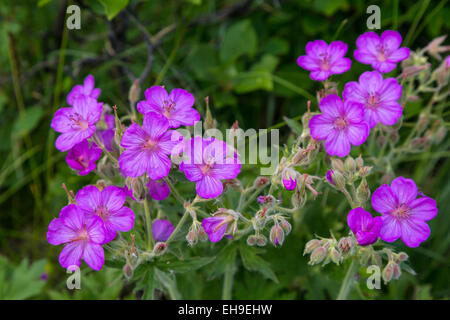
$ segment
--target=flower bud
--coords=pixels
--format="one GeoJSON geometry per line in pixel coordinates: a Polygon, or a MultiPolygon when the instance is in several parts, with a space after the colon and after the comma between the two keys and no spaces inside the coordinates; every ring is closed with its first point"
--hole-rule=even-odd
{"type": "Polygon", "coordinates": [[[284,186],[286,190],[290,191],[294,190],[297,184],[298,179],[298,175],[299,175],[297,171],[291,168],[285,168],[282,173],[282,181],[284,186]]]}
{"type": "Polygon", "coordinates": [[[370,199],[370,197],[371,193],[366,179],[364,177],[361,181],[360,185],[357,188],[357,197],[360,203],[363,204],[370,199]]]}
{"type": "Polygon", "coordinates": [[[393,264],[393,279],[399,279],[401,275],[402,272],[400,267],[399,264],[395,263],[391,263],[393,264]]]}
{"type": "Polygon", "coordinates": [[[397,256],[398,260],[398,261],[403,262],[407,260],[408,259],[408,255],[404,252],[400,252],[400,254],[399,252],[397,256]]]}
{"type": "Polygon", "coordinates": [[[101,191],[108,186],[107,185],[107,184],[105,180],[101,179],[96,182],[96,187],[101,191]]]}
{"type": "Polygon", "coordinates": [[[311,255],[310,258],[309,264],[312,265],[321,263],[325,258],[327,254],[327,249],[323,247],[319,247],[314,250],[311,255]]]}
{"type": "Polygon", "coordinates": [[[375,253],[374,253],[371,258],[371,264],[379,266],[383,265],[382,264],[382,258],[379,254],[375,253]]]}
{"type": "Polygon", "coordinates": [[[164,254],[167,248],[167,244],[164,242],[157,242],[154,247],[153,252],[156,256],[164,254]]]}
{"type": "Polygon", "coordinates": [[[140,83],[139,79],[136,79],[130,88],[128,95],[129,102],[133,105],[139,100],[140,90],[140,83]]]}
{"type": "Polygon", "coordinates": [[[336,171],[344,172],[344,164],[341,159],[336,158],[332,158],[331,161],[331,165],[333,170],[336,171]]]}
{"type": "Polygon", "coordinates": [[[286,235],[287,235],[291,232],[292,228],[291,224],[285,219],[283,218],[281,218],[279,223],[280,223],[281,228],[285,231],[286,235]]]}
{"type": "Polygon", "coordinates": [[[247,239],[247,244],[250,246],[254,246],[256,244],[257,240],[257,236],[255,235],[250,235],[247,239]]]}
{"type": "Polygon", "coordinates": [[[133,276],[133,268],[127,263],[126,263],[123,268],[123,273],[126,279],[126,280],[130,280],[133,276]]]}
{"type": "Polygon", "coordinates": [[[363,166],[359,171],[359,175],[362,177],[366,177],[370,174],[372,167],[367,166],[363,166]]]}
{"type": "Polygon", "coordinates": [[[264,186],[269,182],[269,178],[264,176],[260,176],[256,178],[253,185],[254,188],[260,188],[264,186]]]}
{"type": "Polygon", "coordinates": [[[316,239],[312,239],[306,243],[305,248],[303,254],[303,255],[311,253],[313,250],[321,246],[322,242],[321,240],[316,239]]]}
{"type": "Polygon", "coordinates": [[[383,279],[386,283],[392,280],[394,274],[394,270],[393,263],[389,262],[384,269],[383,268],[382,275],[383,279]]]}
{"type": "Polygon", "coordinates": [[[216,121],[213,117],[210,110],[209,105],[209,97],[207,97],[205,98],[206,104],[206,117],[204,123],[206,131],[207,130],[216,128],[216,121]]]}
{"type": "Polygon", "coordinates": [[[340,264],[341,257],[340,252],[333,247],[334,248],[331,248],[328,256],[332,262],[333,262],[338,265],[340,264]]]}
{"type": "Polygon", "coordinates": [[[356,164],[355,160],[351,157],[347,157],[344,163],[344,168],[346,173],[350,176],[351,176],[355,173],[356,169],[356,164]]]}
{"type": "Polygon", "coordinates": [[[270,235],[270,241],[276,246],[280,246],[283,244],[285,235],[283,230],[278,224],[278,222],[276,222],[274,226],[271,228],[270,235]]]}
{"type": "Polygon", "coordinates": [[[356,159],[355,161],[357,170],[360,170],[364,165],[364,161],[361,155],[359,155],[356,159]]]}
{"type": "Polygon", "coordinates": [[[267,238],[263,235],[258,235],[256,240],[256,244],[261,247],[266,245],[267,243],[267,238]]]}
{"type": "Polygon", "coordinates": [[[197,234],[193,228],[191,227],[187,235],[186,234],[186,239],[190,246],[192,246],[196,244],[198,240],[198,238],[197,234]]]}
{"type": "Polygon", "coordinates": [[[360,254],[360,264],[362,265],[366,265],[368,264],[370,257],[371,259],[371,254],[367,249],[363,248],[359,250],[360,254]]]}
{"type": "Polygon", "coordinates": [[[338,171],[334,170],[332,176],[332,182],[333,180],[337,189],[344,189],[346,184],[346,182],[344,176],[338,171]]]}
{"type": "Polygon", "coordinates": [[[144,186],[139,178],[127,177],[125,181],[126,184],[131,191],[132,191],[134,199],[138,201],[144,199],[145,195],[145,186],[144,186]]]}
{"type": "Polygon", "coordinates": [[[207,240],[208,240],[208,236],[203,227],[204,226],[199,226],[197,233],[199,240],[203,242],[207,240]]]}
{"type": "Polygon", "coordinates": [[[340,239],[338,243],[338,247],[339,251],[343,254],[346,254],[350,252],[351,250],[355,245],[355,244],[352,238],[350,237],[344,237],[340,239]]]}

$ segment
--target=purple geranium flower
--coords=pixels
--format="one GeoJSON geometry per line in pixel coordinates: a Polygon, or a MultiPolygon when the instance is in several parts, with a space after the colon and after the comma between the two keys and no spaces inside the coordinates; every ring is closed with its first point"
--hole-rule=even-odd
{"type": "Polygon", "coordinates": [[[145,91],[146,100],[140,101],[137,105],[137,110],[143,114],[150,112],[155,112],[164,116],[168,119],[170,128],[176,128],[182,125],[190,126],[193,125],[200,120],[200,115],[192,106],[194,105],[195,99],[192,94],[183,89],[173,89],[169,96],[163,87],[159,86],[153,86],[145,91]]]}
{"type": "Polygon", "coordinates": [[[102,111],[102,103],[99,103],[94,99],[90,97],[81,96],[74,100],[73,107],[63,108],[59,109],[55,114],[51,124],[51,127],[57,132],[62,133],[57,139],[55,145],[57,149],[63,152],[67,151],[77,144],[93,135],[96,129],[95,123],[100,120],[102,111]]]}
{"type": "Polygon", "coordinates": [[[376,242],[379,236],[380,230],[382,226],[382,222],[381,217],[372,217],[372,215],[361,207],[357,207],[350,211],[347,217],[347,221],[348,225],[355,236],[357,240],[360,245],[368,245],[376,242]]]}
{"type": "Polygon", "coordinates": [[[196,190],[198,195],[205,199],[213,198],[219,196],[223,191],[223,185],[221,180],[228,179],[235,179],[240,172],[241,164],[236,154],[225,142],[212,138],[204,139],[200,137],[193,137],[186,146],[186,154],[187,158],[180,163],[180,170],[185,173],[187,179],[196,183],[196,190]]]}
{"type": "Polygon", "coordinates": [[[327,79],[331,74],[341,74],[347,71],[351,68],[351,59],[344,57],[347,51],[347,45],[341,41],[332,41],[329,46],[324,40],[315,40],[306,44],[306,55],[298,57],[297,64],[304,69],[311,71],[310,78],[317,81],[322,81],[327,79]]]}
{"type": "Polygon", "coordinates": [[[158,219],[153,222],[152,229],[152,235],[155,241],[159,242],[163,242],[167,241],[173,232],[174,228],[171,222],[167,220],[162,219],[158,219]]]}
{"type": "Polygon", "coordinates": [[[102,246],[105,239],[105,230],[101,219],[95,216],[86,216],[75,204],[71,204],[62,208],[60,213],[59,218],[53,219],[49,225],[47,235],[47,239],[50,244],[55,245],[66,244],[63,249],[59,257],[59,261],[62,267],[67,268],[74,266],[80,267],[82,258],[92,269],[97,271],[101,269],[104,263],[104,252],[102,246]]]}
{"type": "Polygon", "coordinates": [[[96,186],[90,185],[78,191],[76,195],[76,201],[80,209],[88,215],[86,216],[99,216],[103,221],[105,228],[105,243],[114,239],[117,231],[127,232],[133,228],[135,216],[131,209],[123,206],[127,198],[121,188],[114,186],[109,186],[100,191],[96,186]]]}
{"type": "Polygon", "coordinates": [[[364,104],[365,110],[365,118],[370,128],[375,127],[379,121],[380,122],[385,125],[394,125],[402,115],[402,107],[398,102],[402,94],[402,87],[395,78],[388,78],[384,80],[382,75],[376,71],[366,71],[359,78],[359,83],[353,81],[346,84],[343,93],[344,100],[352,101],[364,104]]]}
{"type": "Polygon", "coordinates": [[[355,59],[361,63],[371,65],[376,70],[382,73],[387,73],[391,71],[395,68],[397,63],[408,58],[410,53],[409,49],[405,47],[399,48],[402,41],[402,37],[397,31],[387,30],[382,33],[381,37],[373,31],[367,32],[358,37],[356,44],[357,48],[354,52],[355,59]]]}
{"type": "Polygon", "coordinates": [[[220,241],[223,237],[227,229],[228,225],[231,221],[232,217],[228,215],[219,215],[217,216],[209,217],[202,220],[202,225],[209,238],[211,242],[216,242],[220,241]]]}
{"type": "Polygon", "coordinates": [[[98,88],[93,88],[95,87],[95,83],[94,78],[92,75],[88,75],[84,80],[84,84],[82,85],[75,85],[70,92],[67,97],[67,103],[72,106],[73,106],[75,100],[83,96],[88,97],[95,99],[97,99],[102,91],[98,88]]]}
{"type": "Polygon", "coordinates": [[[166,182],[163,180],[149,180],[147,184],[146,185],[149,191],[149,194],[152,199],[160,201],[165,200],[170,194],[170,189],[166,182]]]}
{"type": "Polygon", "coordinates": [[[144,116],[143,127],[135,123],[128,128],[123,135],[121,142],[121,146],[125,149],[119,158],[119,164],[121,172],[127,176],[132,177],[138,177],[146,173],[153,180],[157,180],[167,176],[169,173],[171,165],[171,161],[169,157],[182,139],[182,135],[173,130],[168,130],[170,124],[165,117],[156,113],[148,113],[144,116]]]}
{"type": "Polygon", "coordinates": [[[414,180],[397,177],[392,182],[390,186],[385,184],[381,186],[373,193],[371,201],[374,209],[378,212],[383,214],[381,218],[383,223],[380,233],[380,238],[385,241],[389,242],[393,242],[399,238],[409,247],[417,247],[430,236],[430,229],[426,221],[433,219],[437,213],[436,201],[429,197],[424,196],[416,199],[418,192],[414,180]]]}
{"type": "Polygon", "coordinates": [[[282,181],[284,186],[286,190],[290,191],[294,190],[297,184],[297,182],[298,172],[291,168],[287,168],[283,170],[282,175],[282,181]]]}
{"type": "Polygon", "coordinates": [[[364,119],[364,108],[362,104],[350,101],[342,102],[338,95],[328,95],[320,100],[319,107],[322,113],[311,118],[309,125],[312,137],[317,140],[325,140],[325,148],[328,154],[343,157],[349,154],[351,145],[361,145],[367,139],[369,132],[369,128],[364,119]]]}
{"type": "Polygon", "coordinates": [[[94,143],[90,146],[88,140],[84,140],[77,144],[72,148],[69,151],[66,157],[66,161],[69,166],[73,169],[78,172],[79,175],[87,175],[96,168],[96,162],[100,157],[103,151],[94,143]]]}

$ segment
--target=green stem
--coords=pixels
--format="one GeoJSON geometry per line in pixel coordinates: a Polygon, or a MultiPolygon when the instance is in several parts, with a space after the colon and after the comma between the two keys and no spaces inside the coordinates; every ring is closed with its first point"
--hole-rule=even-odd
{"type": "Polygon", "coordinates": [[[184,199],[180,194],[173,184],[168,178],[164,178],[164,179],[168,185],[170,189],[174,195],[175,197],[180,203],[184,207],[186,201],[184,199]]]}
{"type": "Polygon", "coordinates": [[[337,300],[347,300],[348,294],[349,294],[354,282],[354,277],[358,269],[358,263],[354,260],[353,260],[346,274],[339,291],[337,298],[337,300]]]}
{"type": "Polygon", "coordinates": [[[174,238],[178,233],[189,215],[188,209],[187,211],[186,209],[182,217],[178,223],[174,230],[166,242],[166,244],[169,244],[174,238]]]}
{"type": "Polygon", "coordinates": [[[234,260],[233,263],[229,263],[226,267],[225,273],[224,276],[224,280],[222,294],[222,300],[231,300],[232,298],[233,277],[234,275],[234,260]]]}
{"type": "Polygon", "coordinates": [[[150,208],[147,197],[145,200],[144,198],[144,208],[146,225],[147,233],[147,246],[149,251],[151,251],[153,246],[152,228],[152,224],[150,212],[150,208]]]}

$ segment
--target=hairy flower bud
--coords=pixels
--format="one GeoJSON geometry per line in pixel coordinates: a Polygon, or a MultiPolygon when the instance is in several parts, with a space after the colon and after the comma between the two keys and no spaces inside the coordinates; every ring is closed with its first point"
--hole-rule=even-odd
{"type": "Polygon", "coordinates": [[[392,262],[389,262],[384,269],[383,268],[382,275],[383,279],[385,282],[386,283],[392,280],[394,273],[394,267],[392,262]]]}
{"type": "Polygon", "coordinates": [[[257,236],[255,235],[250,235],[247,239],[247,244],[250,246],[254,246],[256,244],[257,240],[257,236]]]}
{"type": "Polygon", "coordinates": [[[361,155],[359,155],[355,160],[356,165],[356,169],[359,170],[364,166],[364,161],[361,155]]]}
{"type": "Polygon", "coordinates": [[[408,255],[404,252],[401,252],[397,254],[397,257],[398,261],[403,262],[407,260],[408,259],[408,255]]]}
{"type": "Polygon", "coordinates": [[[286,234],[287,235],[291,232],[292,228],[291,224],[285,219],[283,218],[281,218],[279,224],[280,222],[281,229],[282,227],[286,234]]]}
{"type": "Polygon", "coordinates": [[[325,258],[327,254],[327,249],[323,247],[319,247],[314,250],[311,255],[310,258],[309,264],[312,265],[321,263],[325,258]]]}
{"type": "Polygon", "coordinates": [[[350,237],[344,237],[340,239],[338,243],[338,247],[339,251],[343,254],[346,254],[350,252],[351,250],[355,245],[355,244],[352,238],[350,237]]]}
{"type": "Polygon", "coordinates": [[[351,157],[347,157],[344,163],[344,168],[346,173],[350,176],[351,176],[355,173],[356,169],[356,164],[355,160],[351,157]]]}
{"type": "Polygon", "coordinates": [[[366,177],[370,174],[372,167],[367,166],[363,166],[359,171],[359,175],[362,177],[366,177]]]}
{"type": "Polygon", "coordinates": [[[196,244],[198,240],[198,236],[194,229],[193,230],[192,225],[189,231],[186,236],[186,239],[190,246],[192,246],[196,244]]]}
{"type": "Polygon", "coordinates": [[[274,226],[271,228],[270,235],[270,241],[276,246],[280,246],[283,244],[285,235],[283,229],[279,226],[280,225],[276,222],[274,226]]]}
{"type": "Polygon", "coordinates": [[[145,186],[144,186],[139,178],[127,177],[125,181],[125,182],[128,187],[133,193],[133,197],[138,201],[144,199],[145,195],[145,186]]]}
{"type": "Polygon", "coordinates": [[[311,253],[313,250],[321,246],[322,242],[321,240],[316,239],[312,239],[306,243],[305,248],[303,254],[303,255],[311,253]]]}
{"type": "Polygon", "coordinates": [[[332,262],[333,262],[338,265],[339,265],[341,260],[341,256],[340,252],[333,247],[329,250],[329,254],[328,256],[332,262]]]}
{"type": "Polygon", "coordinates": [[[164,254],[167,248],[167,244],[164,242],[157,242],[154,247],[153,252],[156,255],[160,255],[164,254]]]}
{"type": "Polygon", "coordinates": [[[269,182],[269,178],[264,176],[260,176],[256,178],[253,185],[254,188],[260,188],[264,186],[269,182]]]}
{"type": "Polygon", "coordinates": [[[331,165],[333,170],[336,171],[344,172],[345,171],[344,167],[344,163],[340,159],[336,158],[332,158],[331,161],[331,165]]]}
{"type": "Polygon", "coordinates": [[[360,203],[363,204],[370,199],[370,197],[371,193],[366,179],[364,177],[361,181],[360,185],[357,188],[357,197],[360,203]]]}
{"type": "Polygon", "coordinates": [[[129,280],[133,277],[133,268],[127,263],[126,263],[123,268],[123,273],[126,279],[129,280]]]}
{"type": "Polygon", "coordinates": [[[333,171],[332,178],[332,179],[334,182],[337,189],[344,189],[346,184],[346,182],[344,176],[338,171],[333,171]]]}
{"type": "Polygon", "coordinates": [[[139,100],[140,90],[140,83],[139,79],[136,79],[130,88],[128,96],[129,102],[133,105],[139,100]]]}
{"type": "Polygon", "coordinates": [[[266,245],[267,243],[267,238],[263,235],[258,235],[256,239],[256,244],[261,247],[266,245]]]}
{"type": "Polygon", "coordinates": [[[400,267],[399,264],[395,263],[391,263],[393,264],[393,279],[399,279],[401,275],[402,272],[400,267]]]}

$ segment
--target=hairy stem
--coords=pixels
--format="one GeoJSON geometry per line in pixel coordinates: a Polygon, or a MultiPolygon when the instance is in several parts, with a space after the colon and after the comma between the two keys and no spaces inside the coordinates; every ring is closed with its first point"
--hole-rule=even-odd
{"type": "Polygon", "coordinates": [[[338,295],[336,299],[339,300],[346,300],[349,294],[354,282],[354,277],[358,269],[358,263],[354,260],[353,260],[346,274],[339,291],[338,295]]]}
{"type": "Polygon", "coordinates": [[[234,260],[231,264],[230,262],[226,267],[224,276],[224,280],[222,294],[222,300],[231,300],[232,298],[233,277],[234,275],[234,260]]]}
{"type": "Polygon", "coordinates": [[[153,245],[152,228],[152,223],[150,213],[150,208],[147,197],[145,200],[144,198],[144,208],[145,218],[147,233],[147,246],[149,250],[152,250],[153,245]]]}

